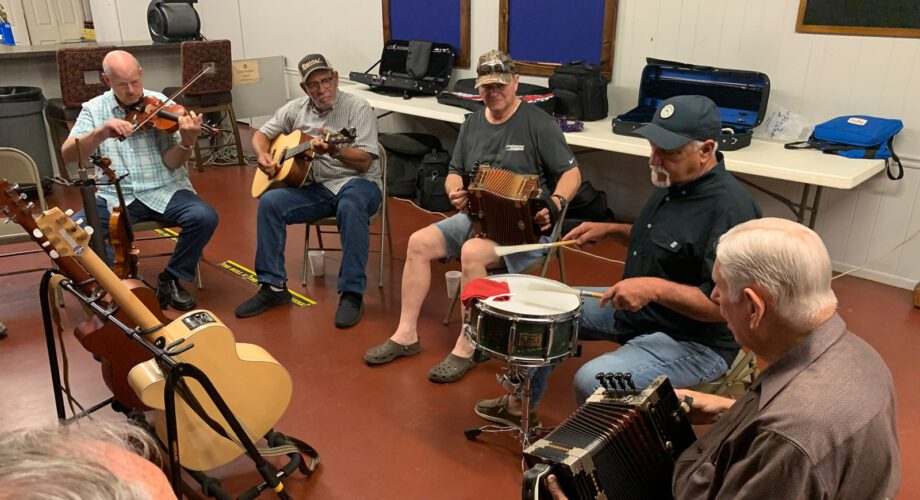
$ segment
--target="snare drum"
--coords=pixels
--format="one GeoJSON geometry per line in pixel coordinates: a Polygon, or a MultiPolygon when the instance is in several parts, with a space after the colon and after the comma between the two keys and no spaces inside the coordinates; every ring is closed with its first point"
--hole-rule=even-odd
{"type": "Polygon", "coordinates": [[[524,366],[542,366],[569,356],[574,352],[577,342],[581,301],[578,295],[554,290],[550,288],[566,286],[550,279],[527,275],[506,274],[492,276],[487,279],[508,283],[509,294],[475,300],[466,310],[464,332],[478,348],[516,364],[524,366]]]}

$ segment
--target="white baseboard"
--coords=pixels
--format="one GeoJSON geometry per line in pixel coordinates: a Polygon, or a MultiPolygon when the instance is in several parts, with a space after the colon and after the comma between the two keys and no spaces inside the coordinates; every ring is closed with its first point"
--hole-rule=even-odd
{"type": "MultiPolygon", "coordinates": [[[[903,289],[912,290],[917,285],[917,280],[895,275],[867,268],[851,273],[850,275],[862,278],[903,289]]],[[[834,261],[833,260],[832,265],[833,270],[840,273],[849,271],[858,267],[850,264],[834,261]]]]}

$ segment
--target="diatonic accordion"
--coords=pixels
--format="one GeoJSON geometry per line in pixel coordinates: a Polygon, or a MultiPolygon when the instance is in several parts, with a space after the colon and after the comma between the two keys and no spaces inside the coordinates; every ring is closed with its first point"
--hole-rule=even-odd
{"type": "Polygon", "coordinates": [[[501,245],[512,245],[538,242],[540,235],[539,228],[534,224],[533,217],[545,204],[541,198],[541,190],[538,176],[517,174],[507,170],[486,166],[479,166],[467,189],[469,193],[469,212],[478,226],[478,235],[489,239],[501,245]]]}
{"type": "Polygon", "coordinates": [[[651,499],[670,498],[674,460],[697,439],[667,377],[659,376],[644,390],[638,391],[627,374],[598,374],[603,385],[572,415],[551,433],[534,443],[524,451],[525,459],[531,468],[525,473],[522,489],[522,499],[550,498],[540,480],[551,474],[555,475],[562,489],[570,499],[651,499]]]}

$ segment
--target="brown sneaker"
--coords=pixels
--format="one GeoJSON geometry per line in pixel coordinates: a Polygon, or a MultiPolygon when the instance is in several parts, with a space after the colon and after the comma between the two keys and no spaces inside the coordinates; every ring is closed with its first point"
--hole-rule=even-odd
{"type": "MultiPolygon", "coordinates": [[[[505,395],[500,398],[479,401],[475,407],[475,413],[486,420],[508,426],[516,427],[520,428],[522,420],[520,414],[513,414],[509,408],[508,403],[509,396],[505,395]]],[[[540,420],[535,411],[531,411],[529,417],[529,428],[532,430],[542,427],[540,420]]]]}

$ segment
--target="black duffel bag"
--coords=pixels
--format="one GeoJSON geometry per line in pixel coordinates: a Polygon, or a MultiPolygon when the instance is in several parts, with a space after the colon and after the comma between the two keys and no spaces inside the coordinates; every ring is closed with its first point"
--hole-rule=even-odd
{"type": "Polygon", "coordinates": [[[556,99],[556,114],[579,120],[588,121],[604,119],[608,115],[607,82],[601,73],[598,65],[588,64],[582,61],[574,61],[557,67],[549,80],[549,86],[556,99]]]}
{"type": "Polygon", "coordinates": [[[385,133],[379,135],[379,143],[387,149],[387,192],[388,196],[411,199],[417,197],[417,180],[424,156],[434,150],[441,150],[441,142],[436,136],[424,133],[385,133]]]}
{"type": "Polygon", "coordinates": [[[607,204],[607,197],[605,192],[596,190],[592,184],[588,181],[583,181],[576,193],[573,199],[569,202],[565,220],[563,222],[562,236],[566,234],[583,222],[587,221],[600,222],[608,222],[613,221],[614,215],[607,204]]]}
{"type": "Polygon", "coordinates": [[[443,150],[432,150],[423,157],[417,180],[417,193],[418,205],[425,210],[440,212],[448,211],[453,209],[446,192],[445,183],[449,170],[450,154],[443,150]]]}

